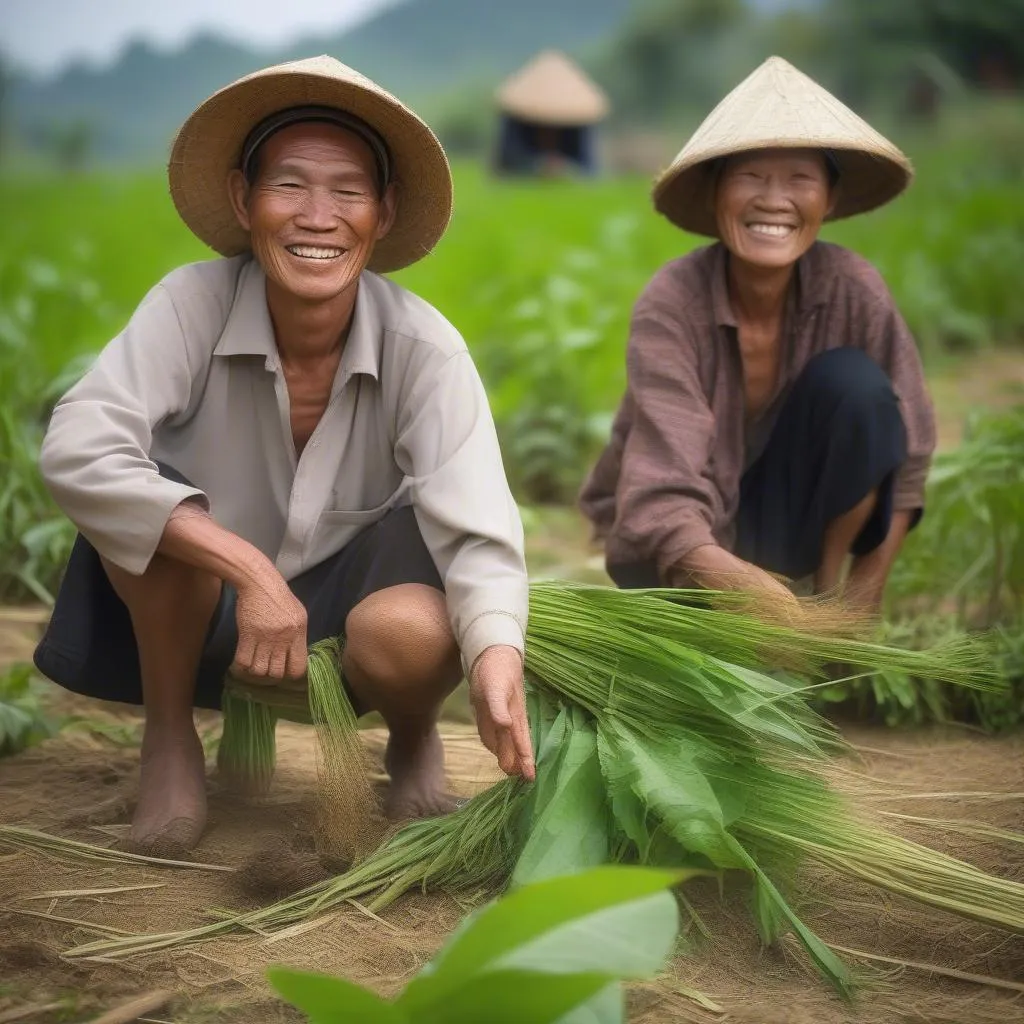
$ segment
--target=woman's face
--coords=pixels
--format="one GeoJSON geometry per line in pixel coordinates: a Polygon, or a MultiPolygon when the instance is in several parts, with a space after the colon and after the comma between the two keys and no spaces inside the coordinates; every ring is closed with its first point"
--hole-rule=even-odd
{"type": "Polygon", "coordinates": [[[766,268],[780,268],[794,264],[816,240],[822,223],[834,204],[825,157],[819,150],[778,148],[752,151],[728,157],[719,175],[715,195],[715,213],[720,238],[732,255],[751,265],[766,268]]]}

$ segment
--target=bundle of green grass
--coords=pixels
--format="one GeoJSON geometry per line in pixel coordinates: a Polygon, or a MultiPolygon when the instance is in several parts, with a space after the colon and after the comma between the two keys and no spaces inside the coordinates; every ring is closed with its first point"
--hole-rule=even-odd
{"type": "MultiPolygon", "coordinates": [[[[414,887],[477,890],[559,876],[604,863],[632,863],[746,873],[753,885],[753,919],[766,943],[792,931],[820,970],[844,993],[852,984],[846,967],[801,920],[782,894],[796,886],[798,866],[807,859],[929,905],[1012,931],[1024,932],[1024,886],[986,874],[970,865],[861,822],[826,782],[822,770],[843,744],[833,729],[810,709],[798,679],[821,675],[826,664],[922,671],[964,685],[989,686],[981,647],[960,644],[927,652],[903,650],[766,623],[723,595],[663,590],[624,592],[609,588],[548,582],[533,584],[527,646],[528,705],[537,758],[536,783],[506,778],[448,816],[416,822],[393,834],[340,875],[274,905],[182,932],[105,940],[78,947],[68,955],[115,957],[197,941],[239,929],[281,929],[357,897],[377,911],[414,887]]],[[[331,744],[323,760],[362,756],[340,678],[337,643],[311,651],[308,714],[331,744]]],[[[257,789],[267,782],[275,713],[294,717],[295,708],[260,706],[251,693],[234,696],[226,705],[225,760],[237,771],[247,763],[257,789]]]]}

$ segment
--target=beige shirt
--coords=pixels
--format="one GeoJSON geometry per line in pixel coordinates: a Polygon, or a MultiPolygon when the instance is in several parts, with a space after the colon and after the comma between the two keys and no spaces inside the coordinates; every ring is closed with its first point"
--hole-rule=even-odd
{"type": "Polygon", "coordinates": [[[866,260],[841,246],[817,241],[797,263],[793,287],[788,294],[779,377],[770,403],[754,422],[746,418],[743,367],[736,321],[727,290],[727,249],[718,242],[663,265],[636,301],[627,350],[627,389],[614,422],[611,439],[582,488],[580,504],[604,544],[609,564],[654,561],[663,578],[694,548],[712,543],[732,549],[742,474],[763,448],[782,404],[807,362],[818,353],[844,346],[861,349],[887,373],[898,398],[907,436],[907,457],[894,478],[894,508],[906,511],[923,507],[925,482],[936,440],[934,414],[916,345],[881,276],[866,260]]]}
{"type": "Polygon", "coordinates": [[[263,269],[248,255],[188,265],[171,272],[145,297],[123,331],[105,347],[88,373],[64,396],[55,409],[40,453],[41,472],[61,509],[103,556],[131,573],[142,574],[155,552],[172,509],[190,495],[203,498],[219,524],[256,546],[290,579],[332,555],[391,509],[410,504],[444,584],[452,626],[467,670],[485,648],[502,643],[523,650],[529,600],[521,521],[508,485],[485,391],[461,335],[432,306],[389,280],[365,271],[360,280],[354,317],[326,410],[299,458],[291,435],[288,394],[267,305],[263,269]],[[173,466],[197,486],[186,486],[158,476],[155,459],[173,466]]]}

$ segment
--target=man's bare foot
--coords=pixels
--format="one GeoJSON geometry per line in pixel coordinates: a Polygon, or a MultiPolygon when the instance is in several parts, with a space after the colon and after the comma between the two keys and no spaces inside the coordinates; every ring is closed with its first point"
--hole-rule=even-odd
{"type": "Polygon", "coordinates": [[[192,849],[198,842],[205,827],[207,810],[204,755],[202,746],[194,727],[169,735],[148,729],[143,739],[139,797],[129,836],[129,844],[137,851],[148,855],[174,859],[192,849]]]}
{"type": "Polygon", "coordinates": [[[444,765],[444,753],[442,741],[435,725],[427,732],[391,733],[385,757],[385,765],[391,779],[386,811],[389,817],[395,820],[439,816],[449,813],[457,808],[458,800],[447,792],[444,765]]]}

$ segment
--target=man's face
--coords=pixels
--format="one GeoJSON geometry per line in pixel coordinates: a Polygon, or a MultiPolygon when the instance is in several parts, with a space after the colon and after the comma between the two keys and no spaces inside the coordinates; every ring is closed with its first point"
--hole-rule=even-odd
{"type": "Polygon", "coordinates": [[[715,211],[720,239],[734,256],[752,265],[777,268],[794,264],[815,241],[823,221],[834,203],[824,156],[820,151],[805,149],[769,149],[740,154],[728,158],[720,173],[715,196],[715,211]]]}
{"type": "Polygon", "coordinates": [[[390,230],[395,210],[394,187],[389,187],[383,196],[379,195],[373,153],[363,140],[335,124],[299,123],[276,132],[260,147],[256,177],[250,186],[239,171],[233,172],[228,186],[239,223],[250,232],[252,251],[271,282],[296,297],[314,302],[331,300],[355,284],[370,259],[376,242],[390,230]]]}

